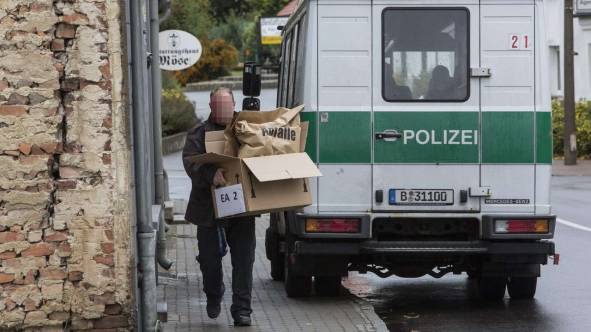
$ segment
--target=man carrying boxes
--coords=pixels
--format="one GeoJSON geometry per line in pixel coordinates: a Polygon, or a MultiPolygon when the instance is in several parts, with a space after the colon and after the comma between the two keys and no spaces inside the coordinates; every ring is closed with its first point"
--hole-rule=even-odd
{"type": "Polygon", "coordinates": [[[292,109],[281,108],[267,112],[246,112],[234,113],[234,100],[231,90],[223,88],[213,90],[210,96],[211,115],[207,121],[189,132],[183,154],[184,167],[192,182],[192,189],[185,218],[198,226],[198,238],[199,258],[207,301],[207,313],[210,318],[216,318],[220,312],[220,302],[224,292],[221,261],[225,254],[226,240],[230,248],[233,269],[232,274],[233,302],[231,312],[236,326],[250,326],[252,273],[254,261],[255,239],[254,216],[273,211],[297,209],[312,204],[312,197],[308,178],[321,176],[320,171],[304,151],[306,142],[308,123],[300,123],[299,113],[303,106],[292,109]]]}
{"type": "Polygon", "coordinates": [[[221,261],[226,251],[226,240],[229,245],[233,269],[232,274],[232,289],[233,293],[231,311],[236,326],[251,326],[251,305],[252,275],[256,242],[254,216],[233,217],[232,222],[216,220],[214,214],[211,187],[226,186],[223,169],[211,164],[199,164],[191,161],[190,157],[206,153],[205,133],[209,131],[223,130],[225,126],[231,122],[233,118],[235,104],[233,95],[231,90],[226,88],[217,88],[210,93],[210,103],[211,113],[208,120],[189,131],[183,152],[183,162],[185,170],[191,179],[192,185],[191,193],[185,216],[186,220],[198,226],[197,234],[200,266],[203,277],[204,291],[207,297],[207,313],[210,318],[217,318],[221,310],[220,304],[225,290],[221,261]]]}

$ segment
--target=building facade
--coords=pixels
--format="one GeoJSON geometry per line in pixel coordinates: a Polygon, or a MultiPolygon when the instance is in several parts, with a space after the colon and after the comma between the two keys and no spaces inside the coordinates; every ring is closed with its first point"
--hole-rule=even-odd
{"type": "MultiPolygon", "coordinates": [[[[548,74],[550,78],[551,93],[555,97],[559,97],[563,96],[564,79],[564,54],[563,50],[564,42],[564,0],[544,0],[545,18],[545,41],[547,46],[548,62],[548,74]]],[[[574,19],[574,36],[575,66],[575,96],[577,100],[584,99],[591,100],[591,15],[591,2],[587,0],[574,0],[577,15],[574,19]]]]}
{"type": "Polygon", "coordinates": [[[127,99],[125,43],[122,2],[114,0],[0,0],[0,330],[60,331],[67,330],[107,329],[130,330],[135,324],[134,309],[132,221],[133,217],[133,196],[127,99]]]}

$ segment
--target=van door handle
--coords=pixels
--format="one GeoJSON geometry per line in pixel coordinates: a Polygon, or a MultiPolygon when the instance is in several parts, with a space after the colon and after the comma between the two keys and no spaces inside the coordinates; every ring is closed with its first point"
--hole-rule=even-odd
{"type": "Polygon", "coordinates": [[[383,140],[389,142],[393,141],[397,141],[400,138],[402,138],[402,134],[400,134],[397,130],[391,129],[387,129],[382,132],[379,132],[375,134],[375,139],[378,140],[383,140]]]}

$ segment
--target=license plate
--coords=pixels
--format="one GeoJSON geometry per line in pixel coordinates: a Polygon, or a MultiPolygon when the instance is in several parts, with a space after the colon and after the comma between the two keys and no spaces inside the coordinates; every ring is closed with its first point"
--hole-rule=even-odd
{"type": "Polygon", "coordinates": [[[454,201],[454,194],[453,190],[445,189],[441,190],[427,189],[389,189],[389,204],[392,205],[453,205],[454,201]]]}

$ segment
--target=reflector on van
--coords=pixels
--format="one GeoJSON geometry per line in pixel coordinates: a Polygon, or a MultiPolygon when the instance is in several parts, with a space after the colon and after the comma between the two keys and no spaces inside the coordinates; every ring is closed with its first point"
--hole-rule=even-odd
{"type": "Polygon", "coordinates": [[[312,218],[308,218],[306,222],[305,228],[307,233],[359,233],[360,231],[361,219],[328,218],[324,218],[320,219],[312,218]]]}
{"type": "Polygon", "coordinates": [[[549,225],[548,220],[542,219],[519,219],[515,220],[516,219],[511,219],[507,220],[495,220],[495,224],[494,229],[495,233],[506,234],[528,234],[532,233],[537,234],[545,234],[549,233],[549,225]]]}

